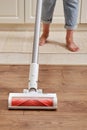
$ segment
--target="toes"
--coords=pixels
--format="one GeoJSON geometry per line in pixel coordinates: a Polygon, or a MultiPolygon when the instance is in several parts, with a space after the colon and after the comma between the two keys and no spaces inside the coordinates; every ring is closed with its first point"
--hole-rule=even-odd
{"type": "Polygon", "coordinates": [[[41,36],[39,43],[40,46],[43,46],[46,42],[46,40],[47,38],[43,36],[41,36]]]}
{"type": "Polygon", "coordinates": [[[39,45],[41,46],[45,44],[46,40],[44,39],[40,39],[39,45]]]}
{"type": "Polygon", "coordinates": [[[66,46],[68,49],[69,50],[73,52],[76,52],[80,49],[78,47],[74,47],[69,45],[66,46]]]}

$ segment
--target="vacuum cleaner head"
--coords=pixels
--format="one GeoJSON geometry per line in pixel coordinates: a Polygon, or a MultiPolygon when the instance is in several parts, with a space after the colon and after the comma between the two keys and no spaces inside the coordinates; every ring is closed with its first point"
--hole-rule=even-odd
{"type": "Polygon", "coordinates": [[[44,94],[36,92],[30,92],[28,93],[11,93],[9,94],[8,103],[8,108],[11,109],[57,109],[57,98],[56,94],[44,94]]]}

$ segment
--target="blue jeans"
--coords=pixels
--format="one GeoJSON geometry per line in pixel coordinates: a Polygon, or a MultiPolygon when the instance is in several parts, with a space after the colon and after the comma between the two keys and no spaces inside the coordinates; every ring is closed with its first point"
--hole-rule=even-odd
{"type": "MultiPolygon", "coordinates": [[[[79,0],[63,0],[64,11],[65,21],[65,28],[68,30],[72,30],[76,28],[77,24],[78,10],[79,0]]],[[[43,23],[47,23],[48,24],[52,22],[54,9],[56,2],[56,0],[43,0],[42,11],[42,15],[41,19],[43,23]]]]}

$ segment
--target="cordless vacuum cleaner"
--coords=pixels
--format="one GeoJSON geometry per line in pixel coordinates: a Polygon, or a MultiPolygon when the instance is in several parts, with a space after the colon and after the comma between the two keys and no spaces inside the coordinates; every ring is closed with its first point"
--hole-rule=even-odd
{"type": "Polygon", "coordinates": [[[38,73],[39,66],[38,63],[38,56],[39,40],[40,28],[41,16],[42,4],[42,0],[37,0],[36,13],[35,27],[34,36],[33,50],[32,55],[32,62],[30,66],[29,80],[28,87],[29,85],[28,89],[24,89],[23,92],[24,93],[11,93],[9,94],[8,103],[8,109],[49,109],[47,110],[53,109],[57,109],[57,95],[55,93],[49,94],[51,93],[43,94],[41,89],[37,89],[38,73]]]}

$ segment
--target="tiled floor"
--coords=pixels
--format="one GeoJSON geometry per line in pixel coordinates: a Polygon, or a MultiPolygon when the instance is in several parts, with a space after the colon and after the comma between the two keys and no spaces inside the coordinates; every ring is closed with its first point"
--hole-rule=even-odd
{"type": "MultiPolygon", "coordinates": [[[[63,31],[57,32],[59,31],[53,32],[54,31],[50,32],[50,35],[47,42],[44,46],[39,47],[39,63],[42,64],[69,64],[82,65],[87,64],[87,32],[85,31],[79,31],[75,32],[74,37],[75,41],[78,45],[80,47],[80,51],[76,52],[71,52],[68,50],[67,50],[65,42],[65,32],[63,31]]],[[[1,31],[0,34],[0,63],[3,64],[29,64],[31,61],[31,56],[32,50],[33,38],[34,34],[31,30],[31,32],[27,31],[1,31]]]]}

